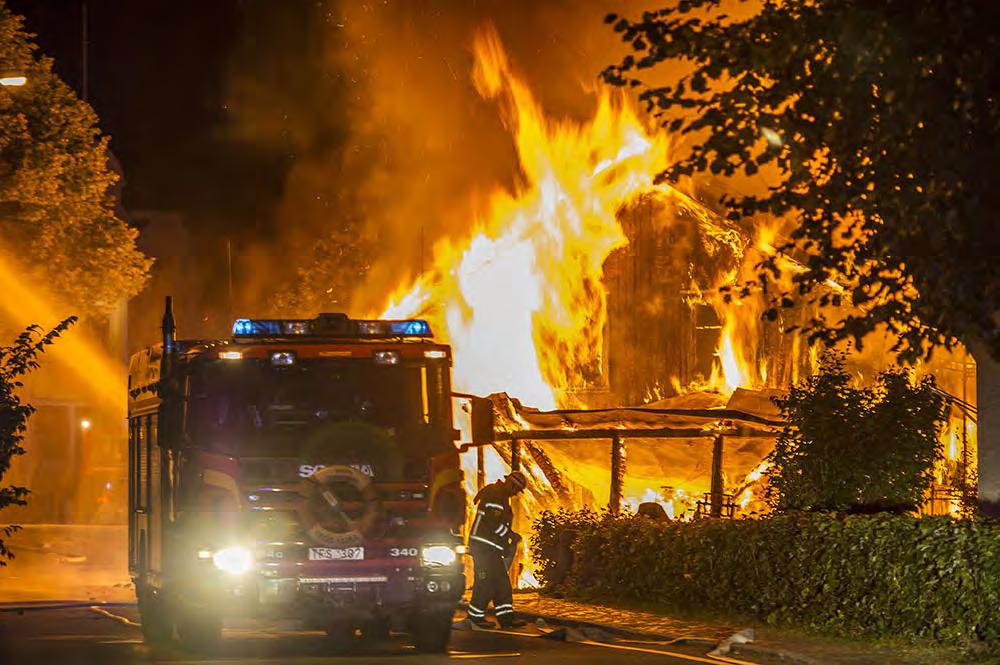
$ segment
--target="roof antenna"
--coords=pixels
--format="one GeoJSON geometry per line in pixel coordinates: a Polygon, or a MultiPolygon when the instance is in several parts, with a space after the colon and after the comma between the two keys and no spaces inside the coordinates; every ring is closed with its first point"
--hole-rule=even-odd
{"type": "Polygon", "coordinates": [[[176,338],[176,329],[172,306],[172,296],[166,296],[165,301],[165,308],[162,323],[162,331],[164,354],[172,354],[175,348],[176,338]]]}

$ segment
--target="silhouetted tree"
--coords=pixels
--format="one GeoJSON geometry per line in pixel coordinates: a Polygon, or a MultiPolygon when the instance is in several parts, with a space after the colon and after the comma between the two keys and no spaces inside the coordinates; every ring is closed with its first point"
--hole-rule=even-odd
{"type": "Polygon", "coordinates": [[[111,189],[118,177],[109,167],[108,138],[101,136],[94,111],[54,74],[51,59],[38,55],[29,35],[22,30],[22,20],[0,2],[0,74],[21,73],[28,79],[22,87],[0,86],[0,255],[15,256],[20,264],[48,284],[53,292],[85,314],[106,314],[120,298],[136,294],[145,283],[151,261],[135,247],[136,232],[115,215],[115,198],[111,189]]]}
{"type": "Polygon", "coordinates": [[[370,268],[377,249],[375,242],[366,236],[361,223],[356,221],[345,221],[334,226],[330,232],[314,244],[308,263],[296,270],[295,278],[271,298],[270,307],[282,315],[295,316],[314,316],[321,312],[350,312],[351,293],[361,285],[370,268]]]}
{"type": "MultiPolygon", "coordinates": [[[[34,407],[21,401],[18,392],[22,385],[21,378],[40,366],[36,358],[63,332],[76,321],[76,317],[70,317],[45,334],[39,326],[33,325],[20,334],[11,345],[0,347],[0,480],[10,467],[13,457],[24,454],[22,443],[28,420],[35,411],[34,407]]],[[[12,505],[23,506],[30,491],[24,487],[12,485],[0,488],[0,510],[12,505]]],[[[13,553],[0,537],[0,566],[6,565],[5,559],[13,558],[13,553]]],[[[16,525],[0,526],[0,536],[7,538],[19,529],[16,525]]]]}
{"type": "Polygon", "coordinates": [[[797,297],[812,295],[822,303],[839,304],[840,296],[821,287],[831,277],[847,287],[846,296],[854,306],[833,320],[819,317],[807,326],[814,340],[857,340],[883,323],[898,336],[901,358],[912,359],[929,353],[930,343],[950,345],[957,339],[1000,360],[1000,328],[997,315],[1000,288],[1000,235],[997,221],[1000,199],[994,171],[998,150],[1000,70],[1000,8],[989,0],[952,3],[935,0],[787,0],[758,3],[716,0],[678,0],[669,8],[646,12],[634,20],[613,15],[606,18],[635,51],[604,71],[604,78],[613,84],[634,86],[660,123],[693,139],[691,151],[659,176],[666,182],[697,173],[754,175],[765,168],[777,181],[762,194],[734,196],[728,202],[734,216],[766,213],[793,218],[796,225],[782,251],[803,257],[804,270],[792,276],[792,289],[774,289],[778,258],[763,262],[759,280],[771,288],[771,317],[797,297]],[[669,60],[689,66],[687,74],[668,85],[648,84],[639,76],[669,60]]]}

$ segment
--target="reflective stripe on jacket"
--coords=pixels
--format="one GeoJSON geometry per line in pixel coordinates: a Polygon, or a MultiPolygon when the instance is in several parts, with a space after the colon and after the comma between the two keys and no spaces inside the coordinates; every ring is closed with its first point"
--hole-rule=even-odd
{"type": "Polygon", "coordinates": [[[509,498],[506,488],[499,481],[484,487],[475,497],[476,511],[472,526],[469,533],[469,546],[478,542],[495,548],[502,551],[506,549],[512,541],[512,524],[513,514],[509,502],[509,498]]]}

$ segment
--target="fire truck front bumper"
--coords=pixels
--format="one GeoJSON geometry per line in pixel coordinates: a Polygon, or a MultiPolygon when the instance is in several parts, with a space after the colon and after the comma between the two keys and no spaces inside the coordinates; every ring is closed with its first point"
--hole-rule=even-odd
{"type": "Polygon", "coordinates": [[[319,619],[332,617],[362,620],[394,615],[453,610],[464,592],[465,580],[461,568],[429,570],[419,568],[396,568],[390,571],[311,572],[297,576],[255,574],[232,580],[215,589],[217,605],[226,616],[295,619],[319,619]]]}

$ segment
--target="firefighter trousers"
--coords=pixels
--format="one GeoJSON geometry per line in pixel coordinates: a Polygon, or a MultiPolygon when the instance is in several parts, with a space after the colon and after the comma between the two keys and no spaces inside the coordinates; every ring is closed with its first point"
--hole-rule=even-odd
{"type": "Polygon", "coordinates": [[[468,606],[468,615],[473,618],[484,618],[491,599],[494,606],[494,612],[501,624],[513,618],[512,589],[502,551],[484,544],[475,543],[470,546],[474,564],[474,582],[472,596],[468,606]]]}

